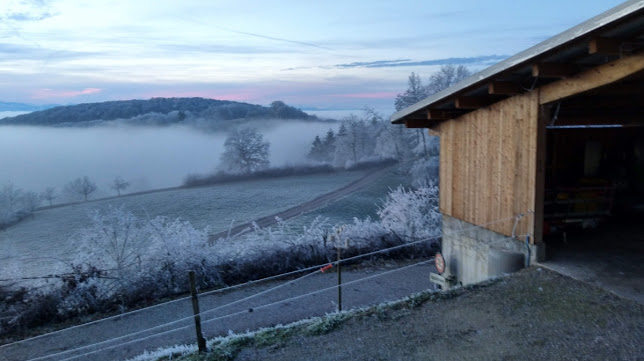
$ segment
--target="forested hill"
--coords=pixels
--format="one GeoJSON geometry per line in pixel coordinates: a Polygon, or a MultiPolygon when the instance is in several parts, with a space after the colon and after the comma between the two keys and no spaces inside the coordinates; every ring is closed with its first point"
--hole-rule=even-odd
{"type": "Polygon", "coordinates": [[[136,100],[112,101],[97,103],[89,103],[66,106],[60,106],[17,116],[0,119],[0,124],[39,125],[55,126],[60,125],[69,125],[88,126],[106,121],[123,120],[132,124],[168,124],[181,122],[192,119],[204,119],[210,121],[261,118],[298,119],[316,120],[318,118],[279,101],[273,102],[269,107],[239,102],[209,99],[193,97],[194,98],[154,98],[147,100],[136,100]]]}

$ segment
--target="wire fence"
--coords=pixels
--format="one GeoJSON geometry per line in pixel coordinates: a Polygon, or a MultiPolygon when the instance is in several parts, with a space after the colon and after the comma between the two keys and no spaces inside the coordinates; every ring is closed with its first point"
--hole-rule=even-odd
{"type": "MultiPolygon", "coordinates": [[[[200,297],[247,287],[251,285],[280,279],[307,272],[307,274],[232,302],[202,311],[197,315],[204,316],[204,324],[249,313],[248,310],[239,311],[207,319],[205,317],[217,311],[263,296],[287,286],[292,285],[320,273],[323,273],[325,269],[356,260],[390,252],[400,249],[440,239],[443,235],[436,236],[362,254],[332,262],[321,264],[236,285],[201,293],[200,297]]],[[[46,360],[62,356],[69,356],[58,361],[71,360],[158,337],[195,327],[191,324],[181,326],[182,323],[187,323],[193,320],[195,315],[191,315],[158,325],[102,341],[74,348],[29,359],[31,361],[46,360]],[[168,327],[175,327],[168,330],[162,330],[168,327]],[[81,352],[81,354],[73,355],[70,354],[81,352]],[[128,340],[133,337],[137,338],[128,340]]],[[[0,346],[0,349],[16,346],[47,337],[111,320],[149,311],[156,308],[165,307],[174,303],[185,302],[191,298],[188,296],[152,306],[142,309],[132,311],[41,335],[0,346]]],[[[260,305],[252,309],[258,310],[285,303],[349,285],[388,275],[412,267],[432,262],[433,258],[427,260],[362,278],[337,285],[308,292],[304,294],[260,305]]],[[[516,216],[496,220],[480,225],[464,228],[450,234],[464,233],[478,228],[485,227],[498,223],[516,220],[516,216]]]]}

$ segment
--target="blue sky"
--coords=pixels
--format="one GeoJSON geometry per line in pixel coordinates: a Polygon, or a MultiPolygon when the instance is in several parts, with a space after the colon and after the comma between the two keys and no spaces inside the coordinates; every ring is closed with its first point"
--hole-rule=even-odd
{"type": "Polygon", "coordinates": [[[391,1],[367,0],[284,1],[246,0],[3,0],[0,10],[0,101],[39,104],[68,104],[111,100],[144,99],[159,96],[197,96],[265,104],[277,99],[302,108],[355,109],[370,106],[383,111],[392,110],[395,94],[405,91],[408,74],[415,71],[425,78],[446,62],[464,63],[474,70],[480,70],[617,5],[620,1],[598,0],[542,1],[404,0],[391,1]]]}

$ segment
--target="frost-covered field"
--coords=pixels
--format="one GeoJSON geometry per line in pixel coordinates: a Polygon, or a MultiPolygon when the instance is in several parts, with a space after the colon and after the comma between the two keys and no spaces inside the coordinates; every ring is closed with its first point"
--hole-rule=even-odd
{"type": "Polygon", "coordinates": [[[123,206],[142,219],[165,216],[171,219],[178,218],[188,221],[197,229],[209,228],[211,232],[226,230],[232,222],[240,223],[275,213],[307,201],[341,187],[364,175],[365,171],[353,171],[333,174],[301,176],[259,181],[249,181],[201,188],[173,190],[125,197],[79,204],[36,212],[34,219],[29,219],[0,233],[0,279],[19,277],[34,277],[68,270],[68,262],[79,257],[77,248],[71,241],[74,235],[89,224],[89,214],[96,210],[104,210],[111,206],[123,206]]]}
{"type": "Polygon", "coordinates": [[[368,217],[374,220],[378,218],[377,212],[378,208],[382,206],[390,190],[395,188],[399,185],[408,186],[409,181],[409,177],[404,175],[393,172],[389,172],[368,186],[341,199],[326,206],[305,214],[288,222],[292,228],[301,228],[309,225],[318,217],[324,218],[326,222],[332,225],[351,223],[355,217],[362,219],[368,217]]]}

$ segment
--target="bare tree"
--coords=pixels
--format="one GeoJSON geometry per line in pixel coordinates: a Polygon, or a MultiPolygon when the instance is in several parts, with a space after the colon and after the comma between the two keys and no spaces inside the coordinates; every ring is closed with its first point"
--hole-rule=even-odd
{"type": "Polygon", "coordinates": [[[0,203],[7,213],[10,214],[17,210],[17,207],[21,199],[23,192],[21,188],[17,187],[12,183],[6,183],[2,188],[2,192],[0,192],[0,203]]]}
{"type": "Polygon", "coordinates": [[[23,210],[28,213],[33,213],[38,206],[40,206],[42,199],[36,192],[28,191],[23,194],[22,198],[22,202],[23,210]]]}
{"type": "Polygon", "coordinates": [[[423,85],[422,81],[419,76],[413,72],[409,75],[408,82],[408,87],[405,92],[396,96],[395,103],[395,109],[398,111],[410,106],[433,94],[443,90],[463,80],[471,75],[471,71],[463,65],[457,66],[451,64],[441,66],[441,68],[430,76],[427,85],[423,85]]]}
{"type": "Polygon", "coordinates": [[[431,75],[426,89],[428,95],[434,94],[451,86],[470,76],[471,74],[470,70],[463,65],[455,66],[450,64],[442,66],[439,71],[431,75]]]}
{"type": "Polygon", "coordinates": [[[66,185],[66,190],[71,193],[79,194],[83,196],[85,201],[87,201],[89,195],[97,190],[97,186],[95,182],[92,181],[86,176],[80,177],[72,181],[66,185]]]}
{"type": "Polygon", "coordinates": [[[126,190],[129,186],[130,184],[118,175],[113,181],[110,187],[113,189],[117,191],[118,196],[120,196],[122,191],[126,190]]]}
{"type": "Polygon", "coordinates": [[[228,172],[248,174],[261,169],[265,168],[270,164],[268,159],[269,153],[270,143],[264,140],[262,135],[253,128],[242,128],[233,130],[225,141],[224,145],[225,149],[221,157],[222,168],[228,172]]]}
{"type": "MultiPolygon", "coordinates": [[[[395,107],[397,111],[404,109],[420,101],[433,94],[443,90],[457,83],[471,75],[470,69],[462,65],[457,66],[451,64],[444,65],[435,73],[430,76],[428,84],[424,86],[419,76],[413,72],[410,75],[408,81],[408,88],[404,93],[396,95],[395,103],[395,107]]],[[[422,129],[416,129],[417,144],[422,145],[422,157],[428,160],[430,156],[425,133],[422,129]]]]}
{"type": "Polygon", "coordinates": [[[408,89],[404,93],[396,95],[395,104],[395,109],[399,111],[407,107],[416,103],[425,98],[429,95],[427,91],[427,87],[423,86],[422,81],[417,73],[412,72],[409,76],[408,81],[408,89]]]}
{"type": "Polygon", "coordinates": [[[55,188],[53,187],[47,187],[41,194],[42,199],[48,201],[49,205],[52,206],[53,202],[53,201],[56,197],[55,194],[55,188]]]}
{"type": "Polygon", "coordinates": [[[18,188],[12,183],[8,183],[0,188],[0,230],[3,229],[3,226],[9,224],[15,220],[15,213],[17,210],[22,194],[22,189],[18,188]]]}

